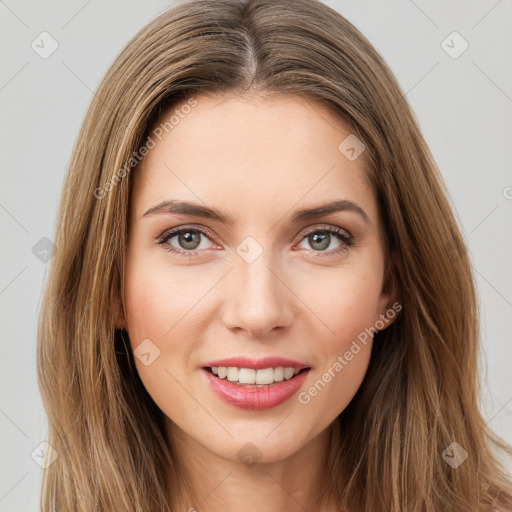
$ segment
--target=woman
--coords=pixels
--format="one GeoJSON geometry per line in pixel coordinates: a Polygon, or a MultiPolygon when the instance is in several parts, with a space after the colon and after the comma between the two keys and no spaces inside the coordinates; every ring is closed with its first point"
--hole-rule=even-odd
{"type": "Polygon", "coordinates": [[[143,28],[118,56],[96,93],[81,130],[64,187],[50,275],[40,319],[38,362],[40,385],[49,421],[49,442],[58,455],[44,474],[42,504],[43,511],[179,510],[474,511],[512,510],[511,482],[492,449],[512,450],[488,429],[478,407],[478,320],[473,278],[466,250],[448,201],[442,179],[395,78],[371,44],[342,16],[316,0],[190,1],[180,3],[143,28]]]}

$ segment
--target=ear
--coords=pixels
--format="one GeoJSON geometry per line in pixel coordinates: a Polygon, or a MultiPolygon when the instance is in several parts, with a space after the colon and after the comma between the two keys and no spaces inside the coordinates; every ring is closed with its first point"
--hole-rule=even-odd
{"type": "Polygon", "coordinates": [[[375,326],[380,331],[384,330],[396,320],[398,313],[402,308],[401,300],[401,296],[399,284],[399,277],[401,273],[401,262],[395,252],[391,257],[385,272],[379,304],[379,315],[375,320],[375,326]]]}
{"type": "Polygon", "coordinates": [[[125,319],[123,311],[121,305],[119,308],[119,312],[116,321],[116,328],[122,330],[127,330],[126,320],[125,319]]]}
{"type": "Polygon", "coordinates": [[[119,285],[120,281],[119,276],[116,274],[114,278],[114,282],[113,284],[114,288],[113,299],[113,310],[115,319],[115,328],[122,330],[127,330],[127,326],[124,312],[123,305],[121,298],[121,290],[119,285]]]}

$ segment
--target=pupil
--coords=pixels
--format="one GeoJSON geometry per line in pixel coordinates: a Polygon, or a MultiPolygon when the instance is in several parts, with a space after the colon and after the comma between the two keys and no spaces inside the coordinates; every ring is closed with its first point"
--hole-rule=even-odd
{"type": "Polygon", "coordinates": [[[181,233],[179,242],[181,246],[187,249],[194,249],[199,245],[198,242],[198,235],[197,233],[189,232],[183,232],[185,233],[181,233]]]}
{"type": "Polygon", "coordinates": [[[330,236],[327,232],[323,234],[314,234],[310,236],[310,240],[312,244],[319,243],[320,245],[316,247],[317,249],[321,250],[325,250],[329,245],[330,240],[330,236]]]}

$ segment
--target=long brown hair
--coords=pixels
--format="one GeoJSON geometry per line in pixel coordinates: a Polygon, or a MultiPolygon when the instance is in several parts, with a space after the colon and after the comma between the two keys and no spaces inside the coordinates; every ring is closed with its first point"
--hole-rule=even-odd
{"type": "Polygon", "coordinates": [[[334,432],[328,470],[329,485],[341,509],[355,511],[491,511],[499,506],[512,510],[511,480],[493,453],[494,449],[512,450],[488,429],[479,409],[478,351],[479,347],[478,314],[472,269],[440,175],[400,86],[379,54],[362,34],[340,14],[316,0],[189,0],[175,5],[143,28],[124,48],[107,73],[91,103],[76,143],[62,194],[53,257],[40,318],[38,338],[38,377],[49,424],[49,442],[59,456],[44,472],[41,505],[43,511],[169,511],[167,498],[186,489],[181,470],[165,435],[163,415],[143,387],[135,368],[126,333],[114,326],[122,304],[127,225],[131,186],[139,156],[160,111],[193,96],[197,102],[203,93],[245,94],[251,92],[297,95],[330,108],[365,143],[369,160],[368,174],[376,194],[403,306],[397,321],[376,336],[368,372],[355,397],[338,418],[340,429],[334,432]],[[445,461],[462,447],[468,458],[457,467],[445,461]]]}

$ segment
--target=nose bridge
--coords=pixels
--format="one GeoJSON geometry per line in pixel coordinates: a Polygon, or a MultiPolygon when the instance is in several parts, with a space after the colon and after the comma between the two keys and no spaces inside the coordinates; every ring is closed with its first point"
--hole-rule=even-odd
{"type": "Polygon", "coordinates": [[[282,281],[285,277],[281,275],[280,266],[276,260],[272,247],[262,241],[258,241],[251,237],[247,237],[237,248],[237,255],[234,265],[234,272],[232,272],[228,304],[224,319],[227,326],[231,328],[241,328],[255,334],[262,335],[276,327],[282,327],[289,324],[292,316],[291,295],[282,281]]]}

